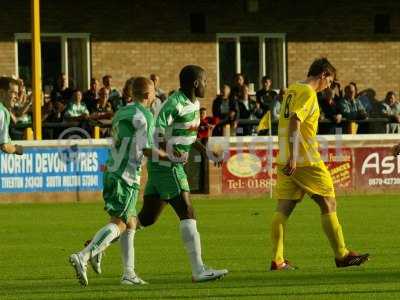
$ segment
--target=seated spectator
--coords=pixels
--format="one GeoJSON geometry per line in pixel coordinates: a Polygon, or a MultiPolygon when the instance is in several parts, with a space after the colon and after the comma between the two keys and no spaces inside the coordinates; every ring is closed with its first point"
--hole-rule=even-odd
{"type": "Polygon", "coordinates": [[[247,124],[242,124],[241,126],[240,121],[244,121],[253,119],[254,117],[253,113],[256,105],[254,101],[250,99],[249,93],[249,89],[247,85],[243,85],[245,86],[242,86],[241,93],[237,104],[238,110],[238,114],[239,124],[237,130],[237,135],[242,135],[244,136],[251,135],[253,131],[253,125],[247,124]]]}
{"type": "Polygon", "coordinates": [[[108,99],[111,104],[112,108],[114,112],[118,110],[122,105],[122,103],[121,96],[119,92],[116,88],[112,87],[112,76],[110,75],[104,75],[102,79],[103,84],[103,88],[107,90],[108,92],[108,99]]]}
{"type": "Polygon", "coordinates": [[[222,88],[220,94],[215,98],[213,102],[212,107],[213,116],[217,123],[216,127],[214,128],[213,135],[216,136],[223,136],[223,130],[224,126],[228,123],[229,116],[229,112],[236,109],[235,100],[230,99],[230,93],[231,91],[230,86],[225,84],[222,88]]]}
{"type": "Polygon", "coordinates": [[[320,106],[320,121],[327,121],[319,123],[319,134],[331,134],[342,133],[343,131],[342,119],[342,115],[339,110],[339,108],[334,99],[335,94],[333,90],[328,88],[324,92],[319,104],[320,106]]]}
{"type": "Polygon", "coordinates": [[[96,107],[94,111],[90,116],[91,119],[95,120],[99,120],[106,119],[111,120],[112,117],[114,113],[112,105],[109,100],[109,92],[106,88],[101,88],[99,91],[99,98],[97,102],[96,107]]]}
{"type": "Polygon", "coordinates": [[[241,94],[242,88],[245,84],[246,81],[244,75],[240,73],[236,73],[233,79],[233,84],[231,89],[230,98],[232,100],[238,100],[241,94]]]}
{"type": "Polygon", "coordinates": [[[261,106],[264,111],[264,113],[269,110],[270,110],[271,105],[277,95],[277,93],[273,90],[272,89],[272,80],[269,76],[265,76],[263,77],[262,78],[262,87],[256,94],[256,98],[257,102],[260,102],[261,106]]]}
{"type": "Polygon", "coordinates": [[[264,113],[264,111],[262,107],[260,102],[256,101],[255,103],[255,107],[253,108],[252,115],[257,119],[261,119],[263,117],[264,113]]]}
{"type": "Polygon", "coordinates": [[[86,106],[90,113],[91,113],[95,110],[98,99],[98,97],[99,83],[97,79],[93,78],[92,78],[90,83],[90,87],[83,95],[83,102],[86,106]]]}
{"type": "Polygon", "coordinates": [[[336,79],[337,80],[334,80],[331,86],[331,88],[333,92],[334,96],[333,100],[337,103],[343,98],[343,91],[341,87],[340,81],[336,79]]]}
{"type": "Polygon", "coordinates": [[[213,117],[218,119],[219,121],[223,120],[227,118],[230,110],[235,108],[235,101],[229,99],[231,90],[229,86],[229,85],[224,84],[222,88],[220,93],[214,100],[212,106],[213,117]]]}
{"type": "Polygon", "coordinates": [[[72,97],[72,101],[68,104],[65,114],[66,119],[71,121],[75,121],[87,119],[89,115],[89,111],[86,106],[82,101],[82,92],[79,90],[75,90],[72,97]]]}
{"type": "Polygon", "coordinates": [[[61,73],[58,78],[57,83],[57,84],[53,89],[50,96],[51,97],[51,101],[55,102],[59,102],[63,105],[58,107],[60,108],[64,108],[65,110],[65,107],[71,99],[73,91],[72,89],[68,87],[68,81],[67,77],[65,73],[61,73]]]}
{"type": "Polygon", "coordinates": [[[214,118],[210,116],[207,116],[207,112],[206,108],[202,107],[201,109],[200,107],[200,125],[198,129],[198,133],[197,137],[200,141],[201,143],[205,145],[207,144],[210,133],[214,128],[216,123],[214,118]]]}
{"type": "Polygon", "coordinates": [[[392,91],[391,91],[386,94],[385,100],[382,102],[381,107],[381,113],[383,117],[387,117],[389,122],[387,125],[386,133],[399,133],[400,113],[400,105],[396,98],[396,94],[392,91]]]}
{"type": "Polygon", "coordinates": [[[23,139],[24,133],[25,128],[31,126],[32,122],[32,104],[31,97],[27,95],[23,80],[17,78],[18,88],[18,94],[16,98],[10,103],[10,119],[11,123],[10,130],[10,135],[12,139],[19,140],[23,139]]]}
{"type": "Polygon", "coordinates": [[[156,93],[156,98],[153,103],[151,107],[151,109],[154,115],[157,116],[159,111],[161,108],[163,102],[167,99],[167,95],[166,94],[160,87],[160,78],[159,76],[155,74],[151,74],[150,77],[154,84],[156,93]]]}
{"type": "Polygon", "coordinates": [[[340,100],[338,104],[341,115],[348,120],[362,120],[367,118],[367,114],[364,107],[356,96],[356,89],[354,85],[349,85],[345,87],[345,94],[344,98],[340,100]]]}

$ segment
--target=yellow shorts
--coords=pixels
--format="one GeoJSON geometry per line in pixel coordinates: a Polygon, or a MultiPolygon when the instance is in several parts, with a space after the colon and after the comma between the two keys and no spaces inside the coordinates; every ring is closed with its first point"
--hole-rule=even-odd
{"type": "Polygon", "coordinates": [[[278,199],[287,200],[301,200],[306,192],[309,196],[318,195],[326,197],[335,197],[335,193],[332,179],[330,173],[324,163],[322,161],[315,165],[311,166],[297,167],[294,173],[290,176],[284,175],[282,169],[285,167],[282,165],[278,165],[277,178],[277,186],[276,193],[278,199]]]}

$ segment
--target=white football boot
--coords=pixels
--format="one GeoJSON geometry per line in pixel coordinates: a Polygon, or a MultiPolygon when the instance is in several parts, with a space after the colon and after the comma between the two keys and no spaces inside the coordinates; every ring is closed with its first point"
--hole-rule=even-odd
{"type": "Polygon", "coordinates": [[[215,280],[219,279],[223,277],[227,274],[228,274],[228,270],[225,269],[217,270],[210,268],[204,267],[204,269],[201,273],[194,275],[192,275],[192,281],[195,282],[203,282],[215,280]]]}
{"type": "Polygon", "coordinates": [[[103,252],[101,252],[94,256],[91,256],[90,261],[89,259],[90,264],[93,269],[95,273],[100,274],[102,273],[101,267],[101,263],[103,255],[103,252]]]}
{"type": "Polygon", "coordinates": [[[133,275],[124,275],[121,280],[121,284],[126,285],[145,285],[149,284],[147,282],[143,280],[135,274],[131,274],[133,275]]]}
{"type": "Polygon", "coordinates": [[[73,268],[75,269],[76,275],[80,284],[83,286],[87,286],[88,284],[88,280],[86,272],[86,265],[82,260],[78,254],[73,254],[69,257],[69,261],[73,268]]]}

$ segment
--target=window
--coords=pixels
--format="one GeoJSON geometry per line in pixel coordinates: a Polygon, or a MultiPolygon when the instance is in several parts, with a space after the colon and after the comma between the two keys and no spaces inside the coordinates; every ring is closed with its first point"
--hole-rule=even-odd
{"type": "Polygon", "coordinates": [[[217,34],[218,62],[218,86],[222,87],[223,84],[231,84],[234,73],[243,73],[246,77],[250,85],[254,86],[255,90],[259,89],[261,84],[261,78],[266,75],[271,77],[274,89],[279,89],[286,86],[286,59],[285,34],[217,34]]]}
{"type": "MultiPolygon", "coordinates": [[[[49,34],[43,33],[41,39],[42,78],[42,86],[55,86],[58,75],[62,72],[66,74],[69,82],[69,86],[83,90],[89,88],[90,76],[90,46],[88,34],[49,34]]],[[[31,34],[15,34],[16,52],[16,74],[25,81],[26,86],[30,87],[32,78],[31,61],[31,34]]]]}

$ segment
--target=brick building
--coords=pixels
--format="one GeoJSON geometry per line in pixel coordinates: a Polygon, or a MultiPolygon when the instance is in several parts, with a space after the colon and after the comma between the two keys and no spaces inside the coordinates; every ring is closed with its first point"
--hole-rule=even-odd
{"type": "MultiPolygon", "coordinates": [[[[267,74],[273,77],[276,89],[303,77],[310,63],[315,57],[326,56],[338,67],[340,79],[345,83],[351,81],[357,82],[360,89],[373,88],[377,93],[377,98],[381,99],[388,90],[398,91],[400,75],[400,2],[386,0],[354,1],[296,0],[194,0],[146,1],[142,0],[92,1],[61,1],[41,0],[41,15],[43,71],[43,84],[52,84],[57,73],[64,71],[77,86],[86,88],[89,78],[109,74],[113,75],[115,87],[121,88],[127,77],[155,73],[160,74],[162,88],[168,91],[177,88],[177,74],[184,64],[200,64],[207,70],[209,87],[205,105],[209,106],[220,85],[230,80],[234,72],[243,71],[257,89],[261,75],[267,74]]],[[[0,74],[17,74],[29,81],[30,75],[30,1],[12,1],[0,0],[0,74]]]]}

